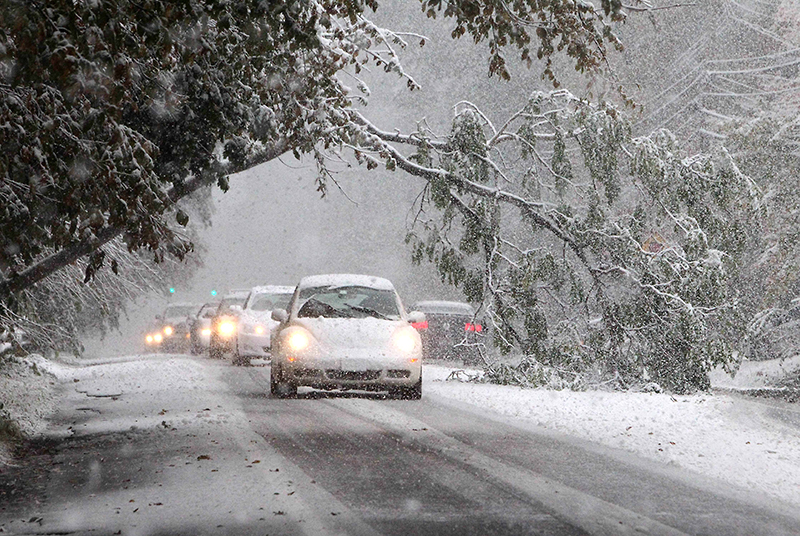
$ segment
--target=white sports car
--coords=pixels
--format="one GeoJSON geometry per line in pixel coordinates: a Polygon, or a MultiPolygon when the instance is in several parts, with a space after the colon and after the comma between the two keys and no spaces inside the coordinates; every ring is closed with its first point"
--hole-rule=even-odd
{"type": "Polygon", "coordinates": [[[272,318],[280,323],[272,339],[271,393],[279,398],[296,395],[298,385],[326,389],[388,390],[391,395],[418,400],[422,393],[422,357],[420,336],[409,322],[424,322],[424,313],[407,314],[391,282],[382,278],[360,275],[337,274],[305,277],[297,287],[287,310],[273,309],[272,318]]]}

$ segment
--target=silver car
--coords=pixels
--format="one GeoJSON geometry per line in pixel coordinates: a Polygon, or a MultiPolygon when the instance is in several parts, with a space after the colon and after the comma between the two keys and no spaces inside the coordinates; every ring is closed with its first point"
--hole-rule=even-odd
{"type": "Polygon", "coordinates": [[[237,344],[237,353],[241,359],[248,359],[252,357],[264,358],[269,356],[271,342],[269,333],[279,324],[271,318],[271,312],[276,309],[286,310],[295,289],[295,286],[285,286],[270,285],[253,287],[245,303],[239,318],[237,344]]]}

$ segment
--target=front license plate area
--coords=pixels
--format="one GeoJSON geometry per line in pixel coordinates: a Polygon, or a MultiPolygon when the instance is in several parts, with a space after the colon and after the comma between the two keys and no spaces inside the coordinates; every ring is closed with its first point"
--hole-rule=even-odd
{"type": "Polygon", "coordinates": [[[348,358],[344,358],[341,362],[341,369],[344,371],[361,372],[365,371],[369,369],[369,361],[362,359],[348,358]]]}

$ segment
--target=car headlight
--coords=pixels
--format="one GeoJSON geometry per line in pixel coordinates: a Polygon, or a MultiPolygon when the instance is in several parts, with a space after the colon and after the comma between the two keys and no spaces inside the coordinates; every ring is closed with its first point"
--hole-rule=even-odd
{"type": "Polygon", "coordinates": [[[292,332],[289,336],[287,342],[288,346],[292,351],[297,352],[301,351],[305,349],[309,346],[311,341],[310,336],[307,332],[298,330],[292,332]]]}
{"type": "Polygon", "coordinates": [[[264,327],[260,325],[256,325],[254,328],[254,333],[258,335],[261,335],[265,333],[265,331],[264,327]]]}
{"type": "Polygon", "coordinates": [[[157,333],[153,335],[153,341],[157,343],[158,343],[162,342],[163,338],[161,334],[162,333],[157,333]]]}
{"type": "Polygon", "coordinates": [[[164,335],[166,336],[170,336],[172,335],[174,330],[173,329],[171,326],[165,326],[163,329],[164,335]]]}
{"type": "Polygon", "coordinates": [[[211,329],[209,328],[204,328],[201,330],[201,334],[205,336],[210,336],[211,332],[211,329]]]}
{"type": "Polygon", "coordinates": [[[230,337],[236,330],[236,324],[231,321],[224,321],[219,324],[218,329],[219,333],[224,337],[230,337]]]}
{"type": "Polygon", "coordinates": [[[147,335],[146,338],[146,342],[148,343],[152,343],[153,341],[153,336],[151,335],[147,335]]]}
{"type": "Polygon", "coordinates": [[[405,353],[410,353],[417,347],[417,336],[416,331],[412,328],[405,328],[396,332],[393,338],[393,342],[396,348],[405,353]]]}

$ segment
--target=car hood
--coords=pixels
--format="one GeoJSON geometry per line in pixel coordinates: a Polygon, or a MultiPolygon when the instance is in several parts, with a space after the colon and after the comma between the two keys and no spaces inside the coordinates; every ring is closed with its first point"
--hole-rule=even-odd
{"type": "Polygon", "coordinates": [[[241,313],[241,319],[246,321],[259,323],[271,321],[271,311],[258,311],[246,310],[241,313]]]}
{"type": "Polygon", "coordinates": [[[239,322],[242,324],[249,324],[254,325],[258,324],[270,329],[278,325],[278,322],[271,319],[271,311],[260,311],[256,312],[252,311],[244,311],[239,318],[239,322]]]}
{"type": "Polygon", "coordinates": [[[404,320],[387,320],[375,318],[362,318],[358,319],[344,318],[301,318],[294,321],[293,325],[301,326],[309,331],[323,348],[330,350],[338,349],[377,348],[382,348],[386,346],[397,329],[409,324],[404,320]]]}

